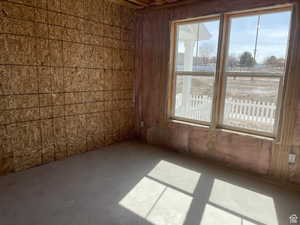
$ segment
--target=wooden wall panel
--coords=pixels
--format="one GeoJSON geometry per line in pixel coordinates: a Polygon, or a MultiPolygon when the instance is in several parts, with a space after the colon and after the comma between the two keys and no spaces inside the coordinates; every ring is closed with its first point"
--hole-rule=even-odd
{"type": "MultiPolygon", "coordinates": [[[[295,36],[292,66],[291,77],[289,77],[287,94],[289,101],[286,102],[284,116],[284,129],[282,141],[279,143],[269,140],[258,138],[254,136],[242,136],[238,134],[225,133],[222,131],[211,131],[207,128],[193,127],[183,124],[166,122],[167,99],[169,68],[168,68],[170,48],[170,21],[192,17],[196,17],[230,11],[240,10],[261,7],[271,6],[275,4],[280,4],[296,2],[291,0],[279,0],[265,1],[257,0],[253,1],[243,0],[234,0],[229,4],[224,0],[215,0],[211,1],[203,1],[196,3],[175,8],[154,10],[143,10],[138,17],[141,22],[138,36],[142,39],[140,46],[142,49],[139,54],[136,71],[137,71],[137,104],[137,112],[139,116],[137,123],[144,122],[144,127],[139,127],[139,135],[150,143],[159,144],[183,151],[187,151],[208,158],[220,161],[226,165],[254,172],[269,177],[274,177],[284,182],[288,180],[300,184],[300,154],[299,149],[300,121],[299,110],[296,106],[300,99],[299,90],[296,86],[299,78],[299,54],[297,49],[300,35],[299,28],[294,32],[295,36]],[[287,162],[287,154],[292,150],[299,155],[296,165],[289,166],[287,162]]],[[[299,3],[296,5],[297,23],[299,25],[299,3]]]]}
{"type": "Polygon", "coordinates": [[[136,17],[133,10],[112,3],[108,0],[6,0],[0,2],[0,174],[21,170],[64,158],[76,154],[100,148],[102,146],[130,138],[134,135],[134,72],[136,24],[136,17]]]}

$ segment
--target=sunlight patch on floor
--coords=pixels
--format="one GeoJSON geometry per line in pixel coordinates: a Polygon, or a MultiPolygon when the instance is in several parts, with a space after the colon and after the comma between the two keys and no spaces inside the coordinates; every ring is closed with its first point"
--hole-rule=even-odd
{"type": "Polygon", "coordinates": [[[159,183],[148,178],[144,177],[119,203],[119,204],[135,213],[140,216],[142,217],[146,217],[150,211],[153,206],[159,198],[165,188],[165,186],[159,183]]]}
{"type": "Polygon", "coordinates": [[[192,197],[175,190],[168,187],[146,219],[154,224],[161,225],[180,225],[184,224],[185,219],[188,212],[193,199],[192,198],[192,197]]]}
{"type": "Polygon", "coordinates": [[[214,182],[209,200],[212,203],[228,210],[234,212],[247,218],[250,218],[263,224],[267,224],[278,225],[276,210],[274,203],[273,198],[251,190],[217,179],[215,179],[214,182]]]}
{"type": "Polygon", "coordinates": [[[245,219],[226,211],[216,207],[209,204],[206,204],[202,219],[200,225],[218,225],[222,224],[231,225],[259,225],[259,224],[251,222],[245,219]]]}
{"type": "Polygon", "coordinates": [[[208,204],[205,207],[205,208],[202,219],[200,225],[218,225],[222,224],[235,225],[241,225],[241,218],[238,217],[222,210],[208,204]]]}
{"type": "Polygon", "coordinates": [[[156,166],[148,175],[148,176],[156,179],[162,182],[189,193],[192,195],[198,183],[201,174],[192,170],[187,169],[172,163],[165,161],[160,161],[156,166]]]}
{"type": "Polygon", "coordinates": [[[193,198],[192,196],[183,192],[188,192],[192,193],[197,185],[200,177],[199,173],[193,171],[162,160],[157,166],[132,189],[119,203],[122,206],[147,220],[152,223],[158,225],[183,225],[187,214],[190,208],[193,198]]]}
{"type": "Polygon", "coordinates": [[[205,178],[201,184],[201,174],[166,161],[161,161],[144,177],[138,183],[118,204],[143,218],[150,223],[156,225],[183,225],[189,221],[188,215],[191,210],[192,202],[194,206],[199,207],[199,221],[195,221],[195,225],[269,225],[278,225],[277,216],[273,198],[263,194],[212,177],[213,183],[208,193],[206,189],[208,184],[205,178]],[[198,187],[197,192],[194,191],[198,187]]]}

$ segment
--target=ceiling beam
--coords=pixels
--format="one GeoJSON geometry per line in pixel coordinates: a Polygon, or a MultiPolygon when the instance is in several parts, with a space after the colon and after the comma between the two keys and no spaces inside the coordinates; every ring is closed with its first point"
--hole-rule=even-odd
{"type": "Polygon", "coordinates": [[[150,2],[150,1],[136,0],[127,0],[127,1],[141,6],[145,7],[149,6],[150,2]]]}
{"type": "Polygon", "coordinates": [[[133,3],[129,1],[123,0],[109,0],[112,2],[125,6],[130,7],[128,8],[140,9],[144,8],[144,6],[138,5],[133,3]]]}
{"type": "MultiPolygon", "coordinates": [[[[151,10],[155,10],[159,9],[168,8],[179,7],[184,5],[193,4],[198,2],[201,0],[183,0],[171,1],[171,0],[167,2],[169,3],[157,5],[153,5],[153,4],[146,8],[147,7],[145,7],[140,10],[146,11],[151,10]]],[[[202,0],[204,1],[206,0],[202,0]]]]}
{"type": "Polygon", "coordinates": [[[166,8],[175,7],[193,3],[198,2],[200,1],[198,0],[110,0],[112,1],[129,7],[137,9],[146,10],[152,10],[166,8]]]}

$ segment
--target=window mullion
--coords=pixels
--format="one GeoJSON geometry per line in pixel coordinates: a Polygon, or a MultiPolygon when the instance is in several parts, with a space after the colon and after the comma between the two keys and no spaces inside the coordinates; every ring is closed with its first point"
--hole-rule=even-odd
{"type": "Polygon", "coordinates": [[[212,72],[201,72],[185,71],[178,71],[174,73],[177,75],[175,76],[188,76],[186,75],[193,76],[214,76],[214,73],[212,72]]]}
{"type": "Polygon", "coordinates": [[[241,72],[226,72],[225,71],[224,76],[231,77],[244,77],[261,78],[279,78],[284,77],[284,74],[276,73],[278,74],[262,73],[257,73],[241,72]]]}
{"type": "Polygon", "coordinates": [[[212,121],[211,128],[213,129],[217,128],[218,125],[221,117],[221,109],[223,104],[221,103],[222,99],[225,99],[222,97],[223,89],[224,77],[223,77],[225,65],[225,61],[228,43],[228,34],[229,26],[228,19],[226,15],[222,14],[220,18],[220,28],[219,35],[218,52],[216,70],[215,78],[214,93],[213,103],[212,116],[212,121]]]}

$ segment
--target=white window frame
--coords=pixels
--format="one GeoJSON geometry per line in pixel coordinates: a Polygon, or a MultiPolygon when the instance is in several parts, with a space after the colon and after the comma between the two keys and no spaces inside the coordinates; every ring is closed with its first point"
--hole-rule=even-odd
{"type": "MultiPolygon", "coordinates": [[[[284,4],[270,7],[224,13],[201,17],[171,21],[171,34],[170,57],[170,80],[167,117],[169,121],[180,121],[188,123],[192,125],[203,125],[213,129],[224,129],[232,131],[272,138],[276,139],[279,135],[279,132],[281,128],[282,106],[285,93],[285,88],[289,70],[291,33],[293,32],[294,14],[295,7],[294,4],[284,4]],[[226,59],[228,52],[230,29],[230,18],[278,12],[283,12],[286,11],[291,11],[291,20],[289,30],[289,36],[287,50],[285,71],[280,77],[276,109],[275,121],[273,131],[272,133],[252,130],[238,127],[230,126],[223,124],[223,119],[225,103],[226,77],[229,74],[234,74],[235,77],[246,76],[241,72],[235,74],[232,72],[225,72],[226,59]],[[215,19],[219,19],[219,37],[217,58],[216,69],[215,73],[183,71],[176,71],[177,31],[178,24],[179,25],[195,22],[202,22],[214,20],[215,19]],[[175,116],[176,88],[176,79],[178,75],[203,76],[215,76],[213,98],[211,116],[211,122],[201,121],[175,116]]],[[[275,75],[258,73],[254,73],[250,76],[269,77],[277,77],[280,75],[275,75]]]]}

